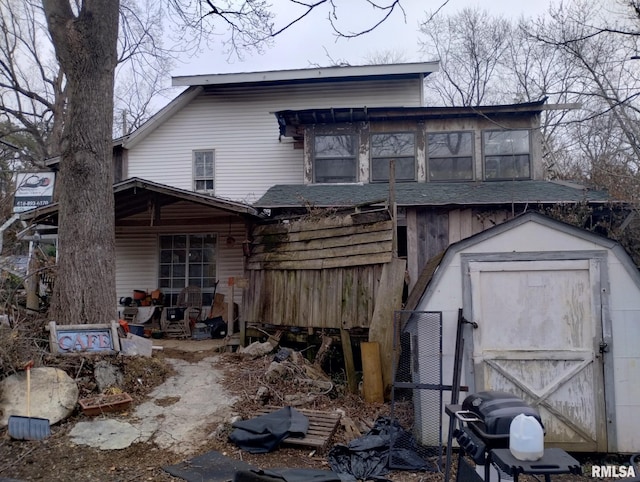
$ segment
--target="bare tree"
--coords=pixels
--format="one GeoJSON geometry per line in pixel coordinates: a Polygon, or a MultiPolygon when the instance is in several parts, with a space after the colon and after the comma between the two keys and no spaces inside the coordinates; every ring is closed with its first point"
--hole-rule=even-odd
{"type": "MultiPolygon", "coordinates": [[[[115,236],[113,204],[111,157],[111,138],[114,108],[113,100],[115,71],[118,61],[118,23],[120,2],[116,0],[43,0],[44,11],[57,58],[66,79],[67,100],[60,146],[59,205],[59,268],[52,304],[52,317],[62,323],[89,323],[104,322],[115,317],[115,236]]],[[[389,0],[386,4],[365,0],[365,4],[379,12],[380,17],[359,33],[341,32],[336,23],[337,0],[290,0],[293,6],[302,7],[302,12],[280,27],[274,27],[273,16],[266,1],[256,0],[215,2],[211,0],[193,2],[186,0],[166,0],[186,28],[194,29],[205,38],[220,28],[226,29],[231,49],[258,49],[272,38],[305,18],[313,11],[323,6],[330,9],[329,21],[338,35],[357,36],[373,29],[401,6],[399,0],[389,0]]]]}
{"type": "Polygon", "coordinates": [[[61,159],[58,183],[59,205],[59,266],[51,310],[52,318],[62,323],[84,322],[93,323],[105,323],[114,318],[112,304],[115,297],[115,252],[114,203],[112,190],[113,176],[111,165],[113,114],[114,75],[118,59],[117,50],[119,1],[85,0],[74,10],[67,0],[43,0],[45,14],[58,61],[66,76],[67,101],[60,151],[61,159]]]}
{"type": "MultiPolygon", "coordinates": [[[[587,179],[593,170],[605,166],[619,165],[636,172],[640,166],[640,155],[637,100],[640,93],[640,79],[631,59],[636,49],[637,36],[631,36],[624,10],[614,10],[611,3],[589,0],[574,0],[570,5],[551,9],[549,21],[539,21],[529,33],[545,49],[552,48],[560,68],[569,73],[572,81],[562,84],[566,94],[580,101],[582,109],[562,121],[566,128],[565,134],[574,139],[573,153],[576,163],[582,163],[587,179]]],[[[612,178],[612,186],[601,185],[603,178],[600,170],[600,187],[613,188],[619,182],[612,178]]]]}
{"type": "Polygon", "coordinates": [[[49,146],[58,144],[62,126],[62,112],[64,108],[64,86],[63,76],[53,57],[44,26],[40,23],[43,19],[38,8],[31,3],[23,0],[0,0],[0,89],[2,93],[0,100],[0,114],[2,121],[0,140],[8,139],[17,135],[24,141],[27,137],[33,141],[26,145],[13,142],[24,166],[42,166],[42,161],[52,153],[49,146]]]}
{"type": "Polygon", "coordinates": [[[468,106],[492,103],[500,103],[500,81],[502,65],[510,44],[513,33],[513,26],[504,17],[491,17],[487,11],[476,8],[466,8],[458,13],[449,16],[441,17],[437,14],[427,14],[427,20],[421,23],[420,30],[425,38],[421,43],[422,53],[440,60],[441,75],[428,79],[427,88],[435,97],[434,102],[452,106],[468,106]]]}

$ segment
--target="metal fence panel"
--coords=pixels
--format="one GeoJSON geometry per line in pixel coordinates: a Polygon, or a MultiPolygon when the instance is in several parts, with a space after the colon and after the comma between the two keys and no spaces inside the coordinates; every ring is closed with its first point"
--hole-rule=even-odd
{"type": "Polygon", "coordinates": [[[393,368],[394,378],[391,397],[391,417],[397,420],[404,429],[411,433],[414,437],[398,439],[392,442],[389,468],[406,469],[401,456],[393,456],[402,453],[405,449],[415,451],[430,465],[441,469],[443,449],[442,434],[443,391],[451,388],[443,386],[442,361],[442,312],[406,311],[396,311],[394,315],[394,347],[393,368]]]}

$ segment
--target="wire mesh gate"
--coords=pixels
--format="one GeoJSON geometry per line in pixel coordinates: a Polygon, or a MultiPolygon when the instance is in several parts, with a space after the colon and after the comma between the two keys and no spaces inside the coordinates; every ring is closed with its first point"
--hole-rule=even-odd
{"type": "Polygon", "coordinates": [[[403,452],[410,451],[416,453],[437,470],[441,470],[443,453],[442,432],[443,390],[451,390],[451,386],[443,386],[442,351],[442,312],[408,311],[395,311],[394,316],[394,342],[393,371],[394,375],[391,394],[391,418],[399,423],[413,437],[400,437],[391,441],[389,467],[393,469],[408,469],[402,456],[403,452]]]}

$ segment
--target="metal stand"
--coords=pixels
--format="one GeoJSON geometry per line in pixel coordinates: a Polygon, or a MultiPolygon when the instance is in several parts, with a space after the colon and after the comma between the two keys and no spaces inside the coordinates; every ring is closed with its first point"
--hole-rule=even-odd
{"type": "Polygon", "coordinates": [[[536,461],[523,461],[515,458],[511,453],[509,449],[493,449],[490,453],[489,459],[506,474],[513,476],[514,482],[517,482],[520,474],[539,475],[544,475],[546,482],[550,482],[552,474],[569,474],[582,475],[580,463],[563,450],[556,448],[545,449],[543,457],[536,461]]]}

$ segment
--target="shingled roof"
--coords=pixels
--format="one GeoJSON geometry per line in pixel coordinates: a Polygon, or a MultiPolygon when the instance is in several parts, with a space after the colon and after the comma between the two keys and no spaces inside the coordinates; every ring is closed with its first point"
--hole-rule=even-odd
{"type": "MultiPolygon", "coordinates": [[[[593,203],[605,203],[611,200],[607,192],[591,190],[574,184],[549,181],[525,180],[521,181],[467,182],[454,183],[450,182],[421,182],[397,183],[395,187],[395,198],[398,206],[448,206],[465,205],[469,206],[517,204],[558,204],[584,202],[593,203]]],[[[389,183],[358,184],[350,184],[274,185],[253,206],[259,208],[284,208],[303,207],[311,205],[317,207],[346,207],[364,204],[384,204],[389,196],[389,183]]]]}

